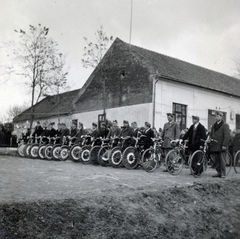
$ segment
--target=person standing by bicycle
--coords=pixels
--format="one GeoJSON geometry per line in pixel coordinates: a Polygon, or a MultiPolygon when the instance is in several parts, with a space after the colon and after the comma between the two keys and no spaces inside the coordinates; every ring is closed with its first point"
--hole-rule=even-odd
{"type": "MultiPolygon", "coordinates": [[[[179,125],[175,122],[174,121],[174,114],[172,113],[167,113],[167,116],[168,122],[164,124],[164,125],[161,137],[163,140],[163,145],[165,157],[166,157],[167,153],[174,147],[171,145],[171,141],[174,140],[179,139],[180,133],[179,125]]],[[[164,172],[168,172],[167,168],[162,171],[164,172]]]]}
{"type": "Polygon", "coordinates": [[[216,112],[216,117],[215,115],[216,122],[212,125],[210,135],[210,139],[213,139],[212,143],[210,147],[210,152],[214,157],[215,162],[215,166],[217,173],[217,174],[212,176],[215,177],[225,178],[226,172],[226,166],[224,158],[224,154],[227,150],[230,138],[230,134],[229,125],[223,121],[223,113],[221,112],[216,112]]]}
{"type": "MultiPolygon", "coordinates": [[[[192,123],[193,123],[189,129],[182,138],[183,141],[188,140],[188,148],[189,158],[190,158],[192,154],[196,151],[200,149],[201,145],[202,147],[204,143],[202,140],[204,140],[205,141],[207,137],[205,127],[199,122],[200,120],[199,116],[192,116],[192,123]]],[[[192,162],[192,167],[195,168],[196,168],[196,163],[198,162],[192,162]]],[[[199,172],[194,172],[200,174],[201,172],[197,171],[199,172]]]]}
{"type": "Polygon", "coordinates": [[[154,137],[154,132],[151,128],[151,124],[149,122],[145,122],[145,129],[144,136],[145,134],[146,138],[144,138],[144,150],[145,150],[151,147],[152,145],[153,147],[153,140],[152,140],[154,137]]]}

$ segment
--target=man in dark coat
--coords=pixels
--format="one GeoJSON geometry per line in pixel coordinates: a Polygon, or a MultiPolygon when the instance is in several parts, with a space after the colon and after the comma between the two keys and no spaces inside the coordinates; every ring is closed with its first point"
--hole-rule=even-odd
{"type": "Polygon", "coordinates": [[[42,129],[40,122],[37,122],[37,126],[36,124],[35,129],[32,135],[34,136],[32,137],[38,136],[36,137],[40,136],[43,131],[43,127],[42,129]]]}
{"type": "Polygon", "coordinates": [[[144,139],[144,150],[145,150],[152,146],[153,144],[152,138],[154,138],[154,132],[151,128],[151,124],[149,122],[145,122],[145,130],[144,134],[146,137],[144,139]]]}
{"type": "MultiPolygon", "coordinates": [[[[133,128],[129,126],[129,122],[125,120],[124,119],[123,123],[121,134],[120,136],[124,138],[127,137],[133,137],[133,128]]],[[[125,139],[123,147],[124,149],[130,145],[133,145],[134,144],[134,140],[133,140],[130,138],[126,140],[125,139]]]]}
{"type": "Polygon", "coordinates": [[[138,127],[137,122],[133,122],[132,121],[131,126],[133,130],[133,135],[131,136],[135,137],[138,137],[139,135],[139,131],[138,127]]]}
{"type": "MultiPolygon", "coordinates": [[[[171,141],[174,140],[179,139],[180,135],[180,131],[179,126],[175,121],[174,123],[174,114],[170,113],[167,113],[167,116],[168,122],[164,124],[164,125],[161,137],[162,138],[164,142],[163,143],[164,153],[166,158],[167,153],[174,147],[171,145],[171,141]]],[[[163,172],[168,172],[168,170],[166,169],[164,169],[163,172]]]]}
{"type": "Polygon", "coordinates": [[[99,138],[100,137],[104,139],[107,138],[107,137],[109,133],[109,129],[107,127],[105,122],[102,122],[100,126],[99,134],[99,138]]]}
{"type": "Polygon", "coordinates": [[[206,135],[206,130],[204,126],[199,122],[200,118],[197,116],[192,116],[192,120],[193,124],[192,125],[183,137],[182,139],[185,140],[189,139],[188,140],[188,149],[190,154],[194,153],[196,150],[200,149],[200,146],[203,146],[204,142],[201,140],[206,140],[207,136],[206,135]]]}
{"type": "Polygon", "coordinates": [[[60,142],[61,144],[62,142],[64,137],[71,135],[70,134],[70,130],[67,128],[65,123],[60,124],[62,125],[61,129],[60,142]]]}
{"type": "MultiPolygon", "coordinates": [[[[200,118],[197,116],[192,116],[192,120],[193,124],[192,125],[182,138],[184,140],[188,140],[188,150],[190,157],[196,151],[200,149],[200,147],[204,145],[204,142],[201,140],[206,140],[207,136],[205,127],[199,122],[200,118]]],[[[201,166],[201,168],[197,168],[196,166],[198,159],[196,159],[196,162],[192,162],[192,166],[196,174],[201,174],[203,169],[201,166]]]]}
{"type": "Polygon", "coordinates": [[[215,163],[217,174],[212,177],[218,177],[225,178],[226,171],[226,167],[224,158],[224,154],[227,150],[230,138],[230,134],[229,125],[224,122],[222,118],[223,118],[223,113],[221,112],[216,112],[216,121],[212,126],[210,134],[210,138],[214,140],[211,145],[210,150],[210,152],[214,155],[215,163]]]}

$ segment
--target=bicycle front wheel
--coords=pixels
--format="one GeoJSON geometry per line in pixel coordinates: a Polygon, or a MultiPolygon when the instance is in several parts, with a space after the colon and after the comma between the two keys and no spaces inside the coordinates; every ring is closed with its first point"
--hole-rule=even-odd
{"type": "Polygon", "coordinates": [[[157,168],[159,160],[159,155],[153,150],[155,149],[149,149],[145,150],[142,156],[141,163],[141,164],[146,172],[152,172],[157,168]]]}
{"type": "Polygon", "coordinates": [[[208,163],[206,156],[204,152],[200,150],[196,150],[192,155],[190,161],[190,168],[191,174],[195,177],[199,177],[206,171],[207,167],[207,161],[208,163]]]}
{"type": "Polygon", "coordinates": [[[177,175],[182,171],[184,162],[183,158],[179,150],[172,149],[174,150],[169,151],[167,155],[165,161],[166,167],[168,171],[171,175],[177,175]]]}
{"type": "Polygon", "coordinates": [[[236,152],[234,159],[234,169],[236,173],[240,173],[240,150],[236,152]]]}
{"type": "Polygon", "coordinates": [[[135,169],[139,164],[140,155],[139,154],[136,148],[131,146],[130,146],[126,148],[123,153],[122,157],[122,161],[125,168],[130,169],[135,169]]]}

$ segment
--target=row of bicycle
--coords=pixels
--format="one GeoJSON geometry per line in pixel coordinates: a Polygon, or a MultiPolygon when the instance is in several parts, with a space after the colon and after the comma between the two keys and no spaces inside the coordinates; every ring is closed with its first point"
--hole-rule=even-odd
{"type": "MultiPolygon", "coordinates": [[[[145,150],[144,149],[143,138],[147,136],[142,135],[136,138],[127,137],[123,138],[118,137],[107,139],[98,138],[93,140],[89,135],[82,136],[81,141],[76,141],[75,137],[72,138],[64,136],[61,144],[57,143],[60,137],[45,137],[45,136],[34,139],[40,141],[37,143],[30,143],[31,138],[29,138],[29,142],[20,144],[18,148],[19,155],[25,157],[37,158],[51,160],[59,160],[63,161],[69,159],[75,162],[90,163],[94,165],[121,167],[123,166],[128,169],[134,169],[140,166],[147,172],[152,172],[163,164],[171,175],[176,175],[180,173],[184,167],[189,167],[191,172],[194,177],[199,177],[205,172],[208,167],[214,167],[214,158],[207,152],[212,140],[205,141],[203,147],[192,154],[189,159],[187,141],[183,142],[181,140],[173,141],[172,142],[174,148],[164,155],[162,147],[163,141],[159,138],[152,138],[153,146],[145,150]],[[129,139],[131,143],[129,146],[129,139]]],[[[234,162],[232,162],[232,158],[228,151],[221,155],[224,159],[226,166],[226,176],[230,171],[233,164],[236,173],[240,173],[240,151],[235,154],[234,162]]]]}
{"type": "Polygon", "coordinates": [[[90,163],[94,165],[121,167],[123,166],[128,169],[134,169],[140,166],[147,171],[150,172],[154,171],[159,165],[163,156],[161,144],[162,143],[161,139],[152,139],[154,146],[144,151],[144,145],[142,141],[145,136],[143,135],[137,138],[127,137],[116,137],[108,139],[98,138],[94,139],[89,135],[83,135],[78,143],[75,137],[64,136],[61,144],[57,143],[60,137],[47,137],[43,136],[34,139],[39,143],[31,143],[31,137],[28,143],[21,143],[18,148],[18,152],[20,156],[25,157],[64,161],[69,159],[75,162],[81,162],[85,164],[90,163]],[[129,140],[134,143],[129,144],[129,140]]]}

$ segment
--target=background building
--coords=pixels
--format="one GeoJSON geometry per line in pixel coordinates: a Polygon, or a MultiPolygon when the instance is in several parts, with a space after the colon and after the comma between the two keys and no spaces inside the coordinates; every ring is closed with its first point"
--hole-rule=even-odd
{"type": "MultiPolygon", "coordinates": [[[[224,111],[224,119],[229,124],[231,129],[240,128],[240,81],[235,78],[167,56],[135,46],[126,43],[117,38],[112,45],[100,63],[95,69],[84,85],[81,89],[64,93],[57,96],[50,96],[35,105],[35,121],[64,122],[70,124],[72,120],[83,122],[85,127],[91,127],[91,123],[98,121],[98,115],[106,112],[107,119],[112,120],[116,119],[121,123],[125,119],[131,122],[136,120],[139,126],[143,126],[145,121],[149,121],[157,128],[162,127],[166,120],[166,113],[173,112],[176,114],[176,120],[180,125],[182,129],[191,125],[191,119],[192,115],[198,115],[205,127],[209,129],[214,121],[214,115],[216,110],[224,111]]],[[[30,119],[30,108],[14,119],[15,124],[23,124],[30,119]]]]}

